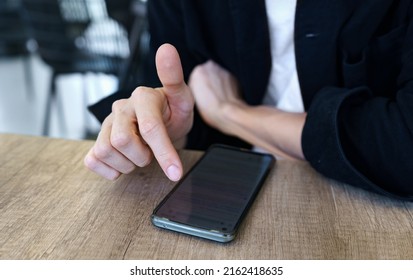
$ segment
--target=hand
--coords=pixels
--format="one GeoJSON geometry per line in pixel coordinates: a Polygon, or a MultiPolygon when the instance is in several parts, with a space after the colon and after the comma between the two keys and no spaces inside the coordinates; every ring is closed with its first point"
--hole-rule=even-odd
{"type": "Polygon", "coordinates": [[[149,164],[154,156],[165,173],[171,180],[176,181],[180,179],[183,173],[182,164],[172,142],[182,140],[192,127],[194,101],[190,90],[184,81],[180,58],[175,48],[168,44],[164,44],[158,50],[156,57],[157,72],[163,87],[159,88],[138,87],[132,94],[130,98],[116,101],[113,105],[112,112],[103,123],[96,142],[84,159],[84,163],[89,169],[106,178],[114,180],[122,174],[131,173],[137,166],[143,167],[149,164]]]}
{"type": "Polygon", "coordinates": [[[240,97],[239,86],[234,76],[229,72],[211,60],[195,67],[190,76],[188,84],[191,89],[194,96],[196,105],[203,120],[211,126],[225,133],[229,133],[230,125],[226,116],[230,107],[236,106],[239,107],[247,106],[240,97]]]}
{"type": "Polygon", "coordinates": [[[240,138],[248,142],[254,146],[260,147],[278,157],[293,159],[304,159],[301,144],[301,136],[306,117],[306,113],[292,113],[283,111],[273,107],[265,106],[251,106],[245,103],[241,98],[240,91],[237,81],[233,75],[212,61],[209,61],[196,67],[191,74],[189,84],[195,99],[196,106],[205,122],[224,133],[240,138]]]}

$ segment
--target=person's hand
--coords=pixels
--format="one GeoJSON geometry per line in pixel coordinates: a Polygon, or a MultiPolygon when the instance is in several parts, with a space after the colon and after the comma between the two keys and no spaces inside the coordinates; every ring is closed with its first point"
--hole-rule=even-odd
{"type": "Polygon", "coordinates": [[[180,179],[183,171],[181,162],[173,143],[182,140],[192,127],[194,101],[190,90],[184,81],[180,58],[175,48],[168,44],[164,44],[158,50],[156,57],[157,72],[163,87],[159,88],[138,87],[132,94],[130,98],[116,101],[113,105],[112,112],[103,123],[96,142],[85,157],[84,162],[89,169],[106,178],[114,180],[122,174],[131,173],[137,166],[143,167],[149,164],[154,156],[169,179],[176,181],[180,179]]]}
{"type": "Polygon", "coordinates": [[[237,80],[231,73],[212,61],[208,61],[205,63],[197,66],[190,75],[189,86],[194,96],[196,105],[203,120],[211,126],[229,135],[235,136],[248,142],[254,146],[262,148],[278,157],[294,159],[304,159],[301,144],[301,136],[306,117],[306,113],[292,113],[283,111],[274,107],[262,105],[258,106],[250,106],[241,99],[241,94],[237,80]]]}
{"type": "Polygon", "coordinates": [[[233,106],[240,107],[246,106],[245,102],[240,97],[239,86],[234,76],[229,72],[211,60],[210,60],[196,67],[195,67],[190,76],[188,84],[191,89],[195,99],[198,110],[204,121],[213,127],[225,133],[228,133],[231,126],[226,115],[233,106]]]}

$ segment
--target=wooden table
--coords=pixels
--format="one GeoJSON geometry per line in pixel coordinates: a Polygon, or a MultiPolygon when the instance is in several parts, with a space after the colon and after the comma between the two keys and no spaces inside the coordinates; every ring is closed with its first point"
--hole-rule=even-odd
{"type": "MultiPolygon", "coordinates": [[[[162,173],[156,163],[112,182],[101,178],[86,169],[83,165],[83,157],[94,142],[88,141],[74,141],[14,135],[0,135],[0,259],[413,259],[413,204],[386,198],[329,180],[316,173],[306,162],[278,161],[242,225],[238,236],[233,242],[225,245],[156,228],[151,224],[150,217],[153,209],[173,186],[162,173]]],[[[200,152],[180,151],[186,170],[200,157],[200,152]]]]}

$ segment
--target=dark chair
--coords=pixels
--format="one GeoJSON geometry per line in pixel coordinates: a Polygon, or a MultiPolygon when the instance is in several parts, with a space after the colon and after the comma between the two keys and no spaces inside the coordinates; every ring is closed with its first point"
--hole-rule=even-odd
{"type": "Polygon", "coordinates": [[[125,89],[132,88],[142,83],[143,62],[149,50],[149,41],[150,37],[148,27],[146,4],[146,1],[142,0],[133,0],[131,8],[133,16],[133,21],[131,21],[130,29],[130,55],[127,60],[119,75],[119,89],[125,89]]]}
{"type": "MultiPolygon", "coordinates": [[[[47,101],[43,132],[44,136],[49,134],[50,116],[52,104],[56,99],[61,129],[65,126],[63,110],[56,92],[56,78],[60,75],[78,73],[103,73],[118,76],[120,70],[129,54],[128,32],[117,22],[109,17],[107,9],[107,3],[115,0],[23,0],[23,6],[29,23],[38,46],[38,52],[41,58],[52,70],[49,97],[47,101]]],[[[130,2],[122,0],[123,8],[118,5],[119,10],[129,13],[130,2]]],[[[85,98],[87,96],[87,92],[83,92],[85,98]]]]}
{"type": "Polygon", "coordinates": [[[32,92],[32,74],[30,60],[30,55],[35,49],[35,45],[31,39],[31,35],[29,27],[24,19],[20,0],[0,0],[0,58],[17,58],[21,57],[23,59],[26,84],[28,88],[27,93],[32,92]]]}

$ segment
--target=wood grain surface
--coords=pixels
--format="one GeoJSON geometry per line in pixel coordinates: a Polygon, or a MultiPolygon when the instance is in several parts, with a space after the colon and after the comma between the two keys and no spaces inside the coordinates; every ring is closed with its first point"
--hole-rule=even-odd
{"type": "MultiPolygon", "coordinates": [[[[413,203],[393,200],[329,180],[316,173],[307,163],[282,160],[277,162],[241,227],[239,234],[233,242],[226,245],[156,228],[151,224],[150,216],[154,208],[175,184],[167,180],[156,163],[124,176],[114,182],[103,179],[89,171],[83,165],[83,157],[94,142],[55,139],[16,135],[0,135],[0,259],[413,259],[413,203]]],[[[179,151],[186,170],[196,162],[202,152],[179,151]]]]}

